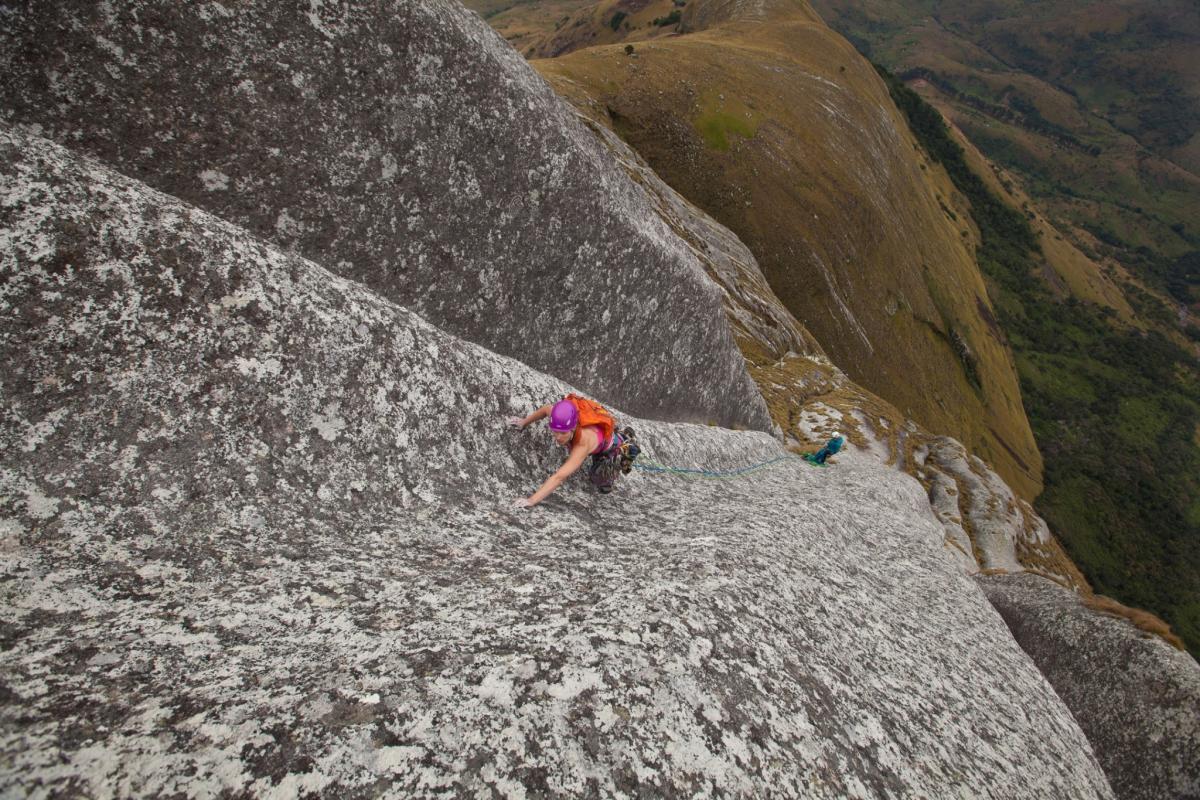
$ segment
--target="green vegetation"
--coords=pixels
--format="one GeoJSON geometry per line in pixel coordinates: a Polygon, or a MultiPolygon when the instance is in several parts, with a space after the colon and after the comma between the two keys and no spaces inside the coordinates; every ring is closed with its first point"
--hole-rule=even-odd
{"type": "Polygon", "coordinates": [[[1200,250],[1186,253],[1165,267],[1163,279],[1167,289],[1172,296],[1182,303],[1189,304],[1200,303],[1200,250]]]}
{"type": "Polygon", "coordinates": [[[1094,157],[1102,153],[1101,147],[1083,142],[1070,131],[1047,120],[1033,102],[1011,85],[1006,86],[998,99],[1005,102],[996,102],[990,99],[994,94],[986,84],[978,80],[964,79],[970,87],[970,91],[963,91],[933,71],[922,67],[916,67],[903,72],[899,77],[904,81],[920,79],[931,83],[947,96],[992,118],[1016,125],[1054,140],[1060,145],[1094,157]]]}
{"type": "Polygon", "coordinates": [[[613,31],[617,31],[620,27],[622,23],[627,17],[627,13],[623,11],[617,11],[609,21],[609,25],[613,31]]]}
{"type": "MultiPolygon", "coordinates": [[[[1200,379],[1193,356],[1160,333],[1117,328],[1103,310],[1073,299],[1057,301],[1036,276],[1042,255],[1038,240],[1023,214],[1003,203],[967,165],[960,146],[952,139],[940,114],[882,67],[877,67],[926,152],[946,169],[957,188],[968,198],[983,241],[977,255],[993,302],[1017,358],[1025,406],[1045,460],[1045,490],[1036,505],[1097,590],[1158,613],[1178,631],[1193,654],[1200,654],[1200,510],[1195,499],[1200,493],[1200,379]]],[[[1192,291],[1196,261],[1190,254],[1180,262],[1177,291],[1192,291]]]]}
{"type": "Polygon", "coordinates": [[[754,136],[757,126],[754,122],[743,115],[732,113],[722,110],[709,110],[701,114],[695,121],[695,127],[709,147],[722,151],[727,151],[730,146],[729,134],[737,134],[745,138],[750,138],[754,136]]]}
{"type": "MultiPolygon", "coordinates": [[[[993,3],[980,0],[932,4],[927,0],[813,0],[818,11],[864,52],[908,80],[919,78],[952,107],[956,124],[989,158],[1018,173],[1043,214],[1081,250],[1097,260],[1088,243],[1073,236],[1073,230],[1099,228],[1111,234],[1097,255],[1116,259],[1141,282],[1188,305],[1200,302],[1200,286],[1193,275],[1189,286],[1183,270],[1172,275],[1174,260],[1200,249],[1200,236],[1188,224],[1200,216],[1200,152],[1186,145],[1200,129],[1200,101],[1188,89],[1200,19],[1189,0],[1100,0],[1084,4],[1055,0],[1033,3],[993,3]]],[[[1180,330],[1179,320],[1152,310],[1161,328],[1180,330]]]]}
{"type": "Polygon", "coordinates": [[[681,21],[682,12],[677,8],[670,12],[667,16],[653,19],[653,24],[660,27],[677,24],[681,21]]]}

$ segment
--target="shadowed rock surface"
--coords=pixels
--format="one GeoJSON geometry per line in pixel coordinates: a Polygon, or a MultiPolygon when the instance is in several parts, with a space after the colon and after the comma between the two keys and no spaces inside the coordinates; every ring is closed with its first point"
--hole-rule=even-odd
{"type": "MultiPolygon", "coordinates": [[[[0,793],[33,796],[70,793],[148,796],[318,792],[328,796],[504,793],[533,796],[718,794],[746,797],[1111,797],[1111,792],[1075,722],[972,583],[941,552],[942,533],[917,482],[848,453],[835,473],[791,461],[746,479],[715,484],[635,475],[604,500],[574,480],[543,509],[517,513],[507,503],[558,461],[542,433],[506,434],[498,420],[565,390],[561,382],[444,333],[361,286],[44,141],[1,134],[0,343],[6,404],[0,417],[4,638],[0,793]]],[[[734,467],[778,456],[779,444],[764,434],[634,420],[655,459],[683,466],[734,467]]]]}
{"type": "Polygon", "coordinates": [[[1135,627],[1130,621],[1089,610],[1078,595],[1042,577],[1026,575],[980,577],[976,579],[1024,649],[1031,656],[1085,731],[1118,797],[1133,800],[1162,800],[1200,797],[1200,667],[1190,655],[1135,627]]]}
{"type": "Polygon", "coordinates": [[[827,367],[832,367],[819,344],[783,305],[767,283],[753,254],[731,231],[718,223],[665,183],[633,149],[602,123],[585,116],[586,123],[613,158],[645,191],[657,214],[690,247],[710,278],[722,290],[725,312],[743,351],[761,349],[774,358],[801,356],[827,367]]]}
{"type": "Polygon", "coordinates": [[[0,45],[0,115],[86,153],[367,286],[459,335],[553,374],[639,414],[768,430],[769,417],[721,314],[719,290],[706,281],[698,261],[657,217],[642,190],[628,179],[570,110],[511,48],[474,15],[453,2],[404,0],[339,8],[316,4],[306,14],[278,4],[182,4],[164,1],[104,5],[57,3],[5,7],[0,45]]]}

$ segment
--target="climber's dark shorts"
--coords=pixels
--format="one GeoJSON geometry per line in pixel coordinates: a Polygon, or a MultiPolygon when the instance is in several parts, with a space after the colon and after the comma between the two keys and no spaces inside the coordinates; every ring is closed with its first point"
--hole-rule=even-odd
{"type": "Polygon", "coordinates": [[[622,438],[618,435],[614,435],[612,445],[605,451],[592,456],[588,471],[589,479],[602,495],[611,492],[614,484],[620,472],[620,461],[622,438]]]}

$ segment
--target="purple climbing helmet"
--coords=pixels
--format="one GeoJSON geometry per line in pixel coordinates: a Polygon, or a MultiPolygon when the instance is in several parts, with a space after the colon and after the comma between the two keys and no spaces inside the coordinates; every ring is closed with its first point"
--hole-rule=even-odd
{"type": "Polygon", "coordinates": [[[551,411],[548,424],[550,429],[557,432],[569,432],[577,426],[579,417],[577,407],[566,398],[557,402],[553,407],[551,411]]]}

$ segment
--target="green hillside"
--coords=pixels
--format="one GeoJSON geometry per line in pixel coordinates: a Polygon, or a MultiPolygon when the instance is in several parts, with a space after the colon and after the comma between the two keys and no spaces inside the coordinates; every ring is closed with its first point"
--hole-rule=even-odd
{"type": "Polygon", "coordinates": [[[1200,8],[1189,0],[1101,0],[1028,3],[1011,0],[965,0],[951,4],[933,0],[814,0],[818,12],[874,61],[881,63],[945,112],[988,157],[1014,171],[1051,221],[1086,251],[1127,270],[1135,285],[1128,288],[1148,322],[1179,325],[1178,303],[1200,309],[1200,88],[1200,8]],[[1143,282],[1158,298],[1140,296],[1138,284],[1143,282]]]}
{"type": "Polygon", "coordinates": [[[873,67],[801,2],[779,0],[745,9],[741,4],[688,3],[680,21],[683,34],[641,42],[593,46],[532,63],[560,94],[616,132],[675,190],[737,235],[752,252],[777,298],[815,337],[834,362],[854,380],[930,430],[956,437],[997,470],[1019,495],[1031,500],[1041,492],[1041,457],[1023,407],[1014,359],[994,322],[967,222],[953,213],[953,185],[922,158],[873,67]]]}
{"type": "Polygon", "coordinates": [[[1045,459],[1045,491],[1035,504],[1098,591],[1155,611],[1174,626],[1194,653],[1200,652],[1200,374],[1193,354],[1155,329],[1148,332],[1117,324],[1106,310],[1071,298],[1060,302],[1035,275],[1039,270],[1041,246],[1024,216],[1001,201],[966,164],[961,147],[952,139],[940,113],[882,68],[894,98],[928,153],[946,168],[957,188],[968,198],[982,237],[978,260],[987,277],[988,291],[1017,357],[1024,404],[1045,459]]]}

